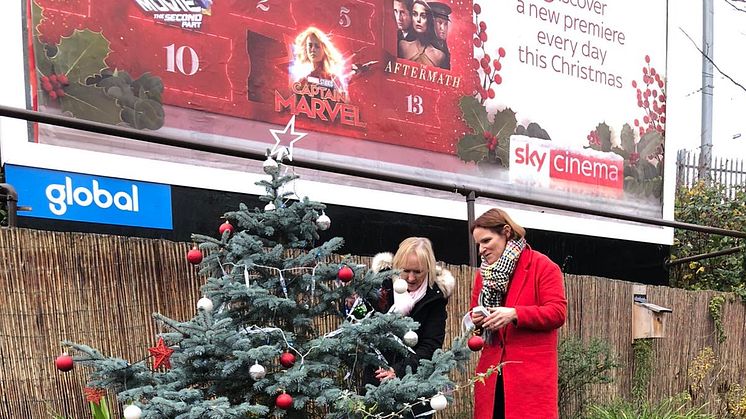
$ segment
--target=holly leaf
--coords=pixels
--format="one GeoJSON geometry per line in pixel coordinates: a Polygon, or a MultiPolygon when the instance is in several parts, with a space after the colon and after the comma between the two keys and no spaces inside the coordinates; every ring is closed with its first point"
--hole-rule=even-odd
{"type": "Polygon", "coordinates": [[[92,85],[86,85],[78,83],[72,83],[65,87],[65,96],[61,98],[62,110],[77,118],[115,125],[122,123],[121,111],[123,110],[118,105],[116,99],[106,94],[103,89],[92,85]]]}
{"type": "Polygon", "coordinates": [[[517,123],[515,116],[515,112],[508,108],[504,109],[504,110],[496,112],[494,117],[494,121],[490,128],[490,132],[498,139],[498,144],[503,144],[508,143],[510,136],[515,132],[517,123]]]}
{"type": "Polygon", "coordinates": [[[634,133],[630,125],[625,123],[623,126],[620,136],[621,147],[627,152],[627,154],[634,152],[635,148],[634,133]]]}
{"type": "Polygon", "coordinates": [[[598,124],[595,130],[599,138],[601,144],[600,151],[608,152],[611,151],[611,136],[610,129],[604,121],[603,123],[598,124]]]}
{"type": "Polygon", "coordinates": [[[641,157],[641,159],[637,165],[641,173],[641,180],[648,179],[652,179],[658,176],[658,170],[656,166],[649,161],[645,160],[641,157]]]}
{"type": "Polygon", "coordinates": [[[35,0],[32,4],[32,15],[33,37],[33,50],[36,69],[41,75],[49,75],[53,73],[53,64],[46,52],[46,47],[40,40],[40,35],[39,26],[44,18],[42,9],[35,0]]]}
{"type": "Polygon", "coordinates": [[[467,162],[471,161],[478,162],[484,160],[488,154],[488,150],[483,135],[473,134],[466,134],[459,142],[457,146],[457,154],[462,160],[467,162]]]}
{"type": "Polygon", "coordinates": [[[139,92],[138,95],[141,98],[145,98],[154,100],[160,103],[163,103],[161,99],[164,88],[163,82],[160,77],[154,76],[147,72],[142,74],[139,78],[132,83],[132,87],[134,91],[139,92]]]}
{"type": "Polygon", "coordinates": [[[122,119],[134,128],[156,130],[163,126],[165,119],[165,113],[162,105],[158,102],[154,100],[137,98],[132,107],[125,107],[122,111],[122,119]]]}
{"type": "Polygon", "coordinates": [[[107,68],[105,61],[110,51],[109,42],[100,32],[95,32],[88,30],[80,30],[76,29],[70,37],[63,37],[58,45],[58,53],[51,59],[58,73],[65,74],[71,83],[76,82],[84,83],[89,76],[100,73],[103,69],[107,68]]]}
{"type": "Polygon", "coordinates": [[[616,146],[614,146],[611,151],[617,154],[623,158],[625,160],[629,160],[630,153],[628,152],[624,149],[620,147],[616,146]]]}
{"type": "Polygon", "coordinates": [[[659,132],[655,131],[651,131],[643,135],[637,145],[638,152],[642,158],[646,158],[651,155],[658,154],[657,149],[663,142],[663,138],[659,132]]]}
{"type": "Polygon", "coordinates": [[[490,124],[487,112],[485,108],[477,99],[472,96],[465,96],[460,99],[459,103],[464,119],[472,129],[474,133],[480,135],[484,132],[490,130],[490,124]]]}

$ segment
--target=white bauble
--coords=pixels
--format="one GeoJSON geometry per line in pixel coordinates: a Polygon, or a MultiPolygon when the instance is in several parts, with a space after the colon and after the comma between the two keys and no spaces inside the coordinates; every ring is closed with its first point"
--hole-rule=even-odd
{"type": "Polygon", "coordinates": [[[323,212],[322,213],[316,220],[316,225],[321,231],[326,230],[330,227],[331,223],[331,221],[329,217],[323,212]]]}
{"type": "Polygon", "coordinates": [[[199,310],[203,310],[207,312],[211,312],[214,308],[213,303],[210,299],[206,297],[203,297],[198,300],[197,305],[197,309],[199,310]]]}
{"type": "Polygon", "coordinates": [[[403,337],[403,340],[406,345],[410,347],[414,347],[418,342],[418,336],[416,332],[410,330],[410,331],[406,332],[403,337]]]}
{"type": "Polygon", "coordinates": [[[142,413],[141,409],[137,406],[133,404],[131,404],[126,407],[123,412],[123,415],[125,419],[140,419],[142,414],[142,413]]]}
{"type": "Polygon", "coordinates": [[[264,161],[263,166],[263,171],[268,174],[274,174],[278,172],[279,168],[278,164],[272,157],[268,157],[267,160],[264,161]]]}
{"type": "Polygon", "coordinates": [[[265,377],[266,373],[266,371],[264,367],[257,362],[255,364],[251,366],[249,372],[251,377],[255,380],[259,380],[265,377]]]}
{"type": "Polygon", "coordinates": [[[272,211],[276,209],[275,205],[271,202],[264,207],[264,211],[272,211]]]}
{"type": "Polygon", "coordinates": [[[400,278],[398,278],[394,280],[393,285],[393,289],[396,293],[401,294],[406,293],[408,288],[408,284],[404,279],[400,278]]]}
{"type": "Polygon", "coordinates": [[[448,404],[447,398],[442,394],[439,393],[432,397],[430,401],[430,405],[433,410],[440,411],[446,408],[448,404]]]}

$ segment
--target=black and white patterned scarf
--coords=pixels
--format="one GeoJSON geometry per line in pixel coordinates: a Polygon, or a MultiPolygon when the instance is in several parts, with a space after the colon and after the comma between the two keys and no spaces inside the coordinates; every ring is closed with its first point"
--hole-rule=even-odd
{"type": "Polygon", "coordinates": [[[511,240],[507,242],[503,253],[497,261],[490,265],[483,259],[481,267],[481,274],[483,281],[483,286],[479,300],[480,304],[485,307],[497,307],[503,304],[509,281],[515,269],[521,253],[526,245],[526,241],[523,237],[517,240],[511,240]]]}

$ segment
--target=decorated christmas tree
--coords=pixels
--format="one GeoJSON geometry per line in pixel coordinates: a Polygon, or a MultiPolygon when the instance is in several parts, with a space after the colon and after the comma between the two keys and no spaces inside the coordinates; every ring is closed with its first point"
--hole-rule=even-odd
{"type": "Polygon", "coordinates": [[[106,356],[88,346],[69,342],[62,343],[75,349],[75,362],[93,367],[88,387],[113,391],[124,406],[124,418],[204,418],[301,417],[362,418],[404,417],[415,404],[432,411],[445,408],[453,384],[448,373],[470,356],[461,339],[455,339],[452,349],[436,352],[431,360],[421,360],[416,372],[381,382],[364,384],[365,371],[389,365],[392,357],[406,357],[416,343],[418,324],[408,317],[374,310],[382,281],[395,271],[374,272],[359,264],[330,262],[343,245],[341,237],[321,242],[318,231],[329,228],[330,220],[324,213],[324,205],[283,190],[297,177],[270,157],[264,164],[264,172],[272,177],[257,183],[266,189],[264,210],[250,209],[242,204],[238,210],[226,213],[217,238],[194,234],[195,247],[186,255],[191,263],[200,266],[200,274],[206,278],[194,317],[183,322],[156,313],[152,316],[168,331],[153,339],[158,344],[149,349],[150,356],[135,362],[106,356]]]}

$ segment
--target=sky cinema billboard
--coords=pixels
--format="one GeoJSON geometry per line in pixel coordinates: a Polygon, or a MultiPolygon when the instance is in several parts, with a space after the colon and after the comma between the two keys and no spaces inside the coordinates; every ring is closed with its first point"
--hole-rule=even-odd
{"type": "MultiPolygon", "coordinates": [[[[3,71],[28,80],[25,91],[14,90],[5,103],[52,113],[179,136],[188,140],[262,152],[278,144],[292,146],[295,156],[460,184],[479,184],[484,189],[648,217],[672,217],[672,168],[664,164],[666,112],[666,1],[612,0],[399,1],[389,0],[184,0],[72,1],[34,0],[13,7],[12,17],[2,18],[18,31],[11,68],[3,71]]],[[[53,126],[39,126],[30,132],[23,125],[9,121],[3,129],[3,159],[9,163],[170,184],[260,194],[253,182],[262,177],[258,163],[83,133],[53,126]]],[[[329,203],[461,219],[467,216],[462,196],[379,184],[372,181],[299,171],[304,177],[294,185],[296,193],[329,203]]],[[[515,217],[528,227],[670,244],[670,229],[591,219],[573,223],[579,216],[517,208],[515,217]]],[[[479,200],[478,212],[493,203],[479,200]]]]}

